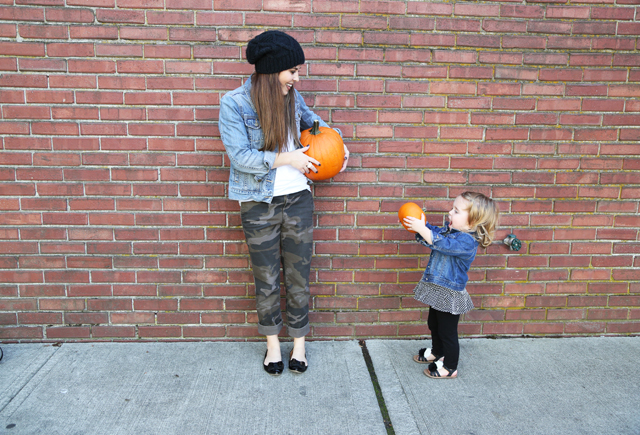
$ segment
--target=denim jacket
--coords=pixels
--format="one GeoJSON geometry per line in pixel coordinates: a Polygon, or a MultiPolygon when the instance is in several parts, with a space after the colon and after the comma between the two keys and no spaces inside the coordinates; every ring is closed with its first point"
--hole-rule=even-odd
{"type": "MultiPolygon", "coordinates": [[[[224,95],[220,103],[219,128],[221,137],[230,161],[229,190],[229,198],[234,200],[263,202],[270,203],[273,197],[276,170],[273,166],[277,153],[273,151],[259,151],[264,145],[263,131],[250,95],[251,85],[251,78],[248,78],[244,85],[224,95]]],[[[322,119],[308,108],[302,96],[294,88],[295,96],[295,114],[298,138],[301,131],[312,127],[314,120],[319,120],[320,126],[329,127],[322,119]]]]}
{"type": "Polygon", "coordinates": [[[421,235],[416,232],[416,240],[425,246],[429,247],[432,251],[421,281],[429,282],[457,291],[464,291],[468,278],[468,272],[472,263],[475,258],[479,244],[472,234],[449,228],[448,224],[441,228],[426,223],[426,227],[432,231],[432,244],[427,243],[421,235]]]}

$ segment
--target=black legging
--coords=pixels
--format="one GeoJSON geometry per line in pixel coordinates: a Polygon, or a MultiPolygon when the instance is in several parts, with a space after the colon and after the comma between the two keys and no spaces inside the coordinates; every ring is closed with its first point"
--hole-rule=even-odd
{"type": "Polygon", "coordinates": [[[430,307],[428,318],[428,326],[431,332],[432,338],[432,355],[444,355],[444,365],[451,370],[456,370],[458,365],[459,355],[459,345],[457,328],[460,315],[456,315],[440,311],[430,307]]]}

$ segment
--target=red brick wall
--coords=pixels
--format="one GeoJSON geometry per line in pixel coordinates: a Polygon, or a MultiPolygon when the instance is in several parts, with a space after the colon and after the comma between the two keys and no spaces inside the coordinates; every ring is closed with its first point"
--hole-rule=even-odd
{"type": "Polygon", "coordinates": [[[285,30],[301,41],[308,59],[299,86],[312,110],[343,131],[352,154],[349,171],[315,187],[317,218],[312,278],[312,338],[417,337],[426,333],[426,310],[410,296],[429,256],[397,222],[396,210],[407,200],[424,206],[431,221],[439,224],[456,194],[468,189],[484,192],[499,200],[504,213],[500,238],[513,231],[525,243],[519,253],[498,244],[477,256],[468,288],[478,308],[464,317],[460,330],[466,335],[556,335],[640,333],[640,253],[638,205],[640,194],[640,69],[638,0],[491,2],[272,0],[65,0],[17,0],[0,0],[0,283],[1,340],[162,339],[242,339],[256,336],[252,281],[236,203],[226,199],[228,166],[216,123],[221,95],[240,85],[253,68],[243,60],[243,48],[251,37],[270,27],[285,30]]]}

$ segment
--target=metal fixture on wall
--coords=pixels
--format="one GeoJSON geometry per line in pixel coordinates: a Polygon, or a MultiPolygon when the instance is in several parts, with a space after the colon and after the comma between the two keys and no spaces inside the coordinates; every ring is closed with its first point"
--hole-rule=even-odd
{"type": "Polygon", "coordinates": [[[504,244],[508,246],[510,250],[514,251],[518,251],[521,249],[522,243],[514,234],[509,234],[503,241],[504,244]]]}

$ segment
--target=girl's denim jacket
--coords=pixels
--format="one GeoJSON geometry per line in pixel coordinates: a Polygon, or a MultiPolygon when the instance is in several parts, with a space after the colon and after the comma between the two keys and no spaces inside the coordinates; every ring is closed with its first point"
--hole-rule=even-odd
{"type": "MultiPolygon", "coordinates": [[[[234,200],[263,202],[270,203],[273,197],[273,192],[276,170],[272,167],[276,158],[277,153],[273,151],[259,151],[264,145],[264,135],[255,108],[251,100],[251,77],[244,85],[224,95],[220,102],[219,127],[221,137],[230,160],[229,191],[229,198],[234,200]]],[[[298,138],[301,131],[312,127],[314,120],[319,120],[320,126],[329,127],[323,120],[309,109],[301,95],[294,88],[295,96],[295,114],[298,138]]]]}
{"type": "Polygon", "coordinates": [[[475,258],[479,244],[472,234],[449,228],[447,223],[443,228],[426,223],[426,227],[432,231],[432,244],[427,243],[421,235],[416,233],[416,240],[432,250],[429,261],[421,281],[432,283],[457,291],[464,291],[468,278],[468,272],[472,263],[475,258]]]}

